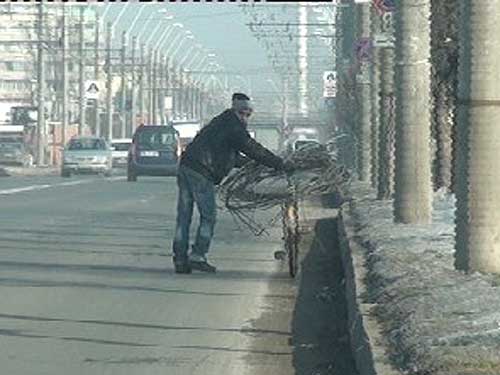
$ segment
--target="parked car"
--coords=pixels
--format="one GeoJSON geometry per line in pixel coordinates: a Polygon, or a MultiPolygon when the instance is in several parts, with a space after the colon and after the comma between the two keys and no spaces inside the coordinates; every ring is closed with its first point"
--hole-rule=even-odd
{"type": "Polygon", "coordinates": [[[69,178],[71,174],[90,173],[101,173],[106,176],[110,176],[112,171],[112,158],[111,149],[103,138],[97,137],[73,137],[68,143],[63,152],[63,162],[61,172],[61,176],[69,178]]]}
{"type": "Polygon", "coordinates": [[[179,133],[173,126],[143,125],[137,128],[132,140],[132,144],[129,151],[127,173],[127,181],[136,181],[138,176],[168,176],[175,175],[177,171],[177,166],[181,150],[181,146],[179,137],[179,133]]]}
{"type": "Polygon", "coordinates": [[[127,167],[128,152],[130,147],[132,143],[132,139],[128,138],[122,139],[113,139],[111,143],[112,157],[112,163],[113,167],[127,167]]]}
{"type": "Polygon", "coordinates": [[[18,165],[26,167],[29,167],[33,165],[33,157],[27,150],[23,143],[13,142],[2,142],[0,145],[0,164],[14,165],[18,165]]]}

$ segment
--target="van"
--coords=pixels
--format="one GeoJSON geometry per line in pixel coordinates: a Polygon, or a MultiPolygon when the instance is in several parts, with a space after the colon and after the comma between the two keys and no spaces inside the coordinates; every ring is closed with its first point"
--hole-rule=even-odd
{"type": "Polygon", "coordinates": [[[180,157],[181,147],[179,136],[179,132],[171,126],[155,125],[141,125],[136,130],[133,136],[131,146],[129,150],[127,168],[127,180],[132,182],[137,181],[137,176],[172,176],[176,175],[178,163],[180,157]]]}

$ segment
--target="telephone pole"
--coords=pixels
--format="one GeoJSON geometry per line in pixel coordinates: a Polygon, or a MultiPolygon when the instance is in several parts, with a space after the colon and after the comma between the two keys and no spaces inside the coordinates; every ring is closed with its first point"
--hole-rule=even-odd
{"type": "MultiPolygon", "coordinates": [[[[99,66],[99,62],[100,26],[100,21],[98,13],[96,11],[95,21],[96,25],[95,26],[95,30],[94,53],[94,79],[98,82],[100,77],[99,66]]],[[[95,110],[94,114],[95,116],[95,135],[100,137],[101,131],[99,109],[99,99],[95,99],[95,110]]]]}
{"type": "Polygon", "coordinates": [[[67,43],[66,14],[64,4],[61,4],[62,10],[62,107],[61,130],[61,145],[64,147],[66,143],[66,135],[68,120],[68,81],[67,58],[67,43]]]}
{"type": "Polygon", "coordinates": [[[113,119],[112,96],[112,75],[111,52],[111,37],[112,27],[111,22],[107,22],[106,43],[106,65],[107,69],[106,84],[106,106],[107,126],[108,130],[107,135],[107,140],[111,142],[113,135],[113,119]]]}
{"type": "Polygon", "coordinates": [[[139,88],[139,111],[141,119],[141,123],[144,123],[144,90],[145,68],[145,61],[144,57],[145,51],[145,45],[141,43],[140,50],[140,67],[139,88]]]}
{"type": "Polygon", "coordinates": [[[133,36],[132,40],[131,61],[131,87],[130,96],[131,106],[129,128],[129,135],[131,136],[133,135],[136,123],[136,109],[137,105],[136,100],[136,92],[135,88],[136,78],[136,71],[135,73],[136,65],[136,57],[137,41],[137,37],[133,36]]]}
{"type": "Polygon", "coordinates": [[[120,107],[121,117],[121,137],[125,139],[126,133],[127,116],[126,103],[126,76],[125,63],[126,57],[125,59],[126,49],[126,33],[124,30],[122,33],[122,40],[120,61],[121,63],[121,92],[120,103],[121,109],[120,107]]]}
{"type": "Polygon", "coordinates": [[[78,134],[82,136],[85,124],[85,98],[84,75],[85,64],[84,57],[84,31],[83,27],[84,21],[84,7],[80,7],[79,10],[79,119],[78,134]]]}
{"type": "Polygon", "coordinates": [[[38,34],[37,79],[38,83],[37,90],[38,113],[37,114],[37,166],[42,166],[45,162],[44,153],[45,155],[45,103],[44,99],[45,89],[45,73],[43,45],[43,25],[44,21],[43,4],[39,2],[38,7],[38,34]]]}

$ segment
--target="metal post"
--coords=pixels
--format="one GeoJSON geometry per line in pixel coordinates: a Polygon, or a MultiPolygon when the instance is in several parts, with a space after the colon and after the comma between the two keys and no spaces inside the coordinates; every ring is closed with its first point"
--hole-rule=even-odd
{"type": "Polygon", "coordinates": [[[38,113],[37,116],[37,166],[42,166],[45,162],[45,103],[44,99],[45,91],[45,76],[44,55],[43,36],[44,16],[43,3],[38,3],[38,34],[37,78],[38,83],[37,90],[38,113]]]}
{"type": "Polygon", "coordinates": [[[126,33],[124,30],[122,33],[122,40],[120,54],[120,60],[121,70],[120,68],[121,76],[120,106],[121,122],[121,137],[125,139],[126,133],[127,118],[126,101],[126,95],[127,91],[125,62],[126,46],[126,33]]]}
{"type": "Polygon", "coordinates": [[[177,96],[179,99],[179,108],[178,108],[180,117],[181,116],[182,118],[184,114],[184,73],[181,67],[179,67],[179,91],[177,92],[177,96]]]}
{"type": "Polygon", "coordinates": [[[156,125],[157,123],[157,99],[158,81],[157,83],[158,77],[158,67],[159,53],[156,49],[153,52],[153,60],[152,75],[151,98],[152,102],[151,105],[152,119],[152,123],[156,125]]]}
{"type": "Polygon", "coordinates": [[[131,75],[131,85],[130,96],[131,106],[129,128],[129,136],[133,135],[136,125],[136,114],[137,110],[136,109],[137,105],[136,100],[136,90],[135,86],[136,82],[136,71],[135,73],[136,65],[136,60],[135,56],[137,45],[137,38],[135,35],[132,39],[131,63],[131,69],[130,67],[131,75]]]}
{"type": "MultiPolygon", "coordinates": [[[[99,15],[96,11],[95,18],[95,29],[94,52],[94,79],[98,82],[100,78],[100,71],[99,67],[100,51],[100,20],[99,15]]],[[[97,98],[94,102],[95,106],[94,108],[95,124],[95,135],[100,137],[101,133],[100,119],[99,108],[99,101],[97,98]]]]}
{"type": "Polygon", "coordinates": [[[112,75],[111,52],[111,38],[112,26],[111,22],[107,22],[106,47],[106,64],[107,68],[106,83],[106,105],[107,139],[110,143],[113,138],[113,116],[112,93],[112,75]]]}
{"type": "Polygon", "coordinates": [[[144,92],[145,68],[145,48],[144,44],[141,44],[140,49],[140,65],[139,88],[139,111],[141,122],[142,123],[144,123],[144,101],[145,97],[144,92]]]}
{"type": "Polygon", "coordinates": [[[85,8],[80,6],[79,11],[79,74],[79,117],[78,134],[81,135],[83,134],[85,123],[85,104],[86,100],[85,97],[84,74],[85,65],[84,56],[84,12],[85,8]]]}
{"type": "Polygon", "coordinates": [[[148,99],[147,112],[148,124],[152,124],[153,120],[152,111],[152,89],[153,83],[152,85],[153,76],[154,54],[154,53],[151,49],[148,55],[149,56],[148,61],[148,82],[147,89],[148,99]]]}
{"type": "Polygon", "coordinates": [[[66,17],[66,13],[65,8],[63,3],[62,6],[62,52],[61,50],[62,58],[62,107],[61,130],[61,144],[63,148],[66,143],[66,135],[68,120],[68,80],[67,57],[67,40],[66,17]]]}

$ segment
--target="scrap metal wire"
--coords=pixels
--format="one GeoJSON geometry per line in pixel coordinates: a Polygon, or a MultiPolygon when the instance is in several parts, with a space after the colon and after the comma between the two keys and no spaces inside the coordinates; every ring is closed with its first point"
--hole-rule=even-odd
{"type": "Polygon", "coordinates": [[[270,222],[260,224],[255,212],[268,210],[278,207],[291,198],[301,200],[315,196],[330,193],[343,193],[351,178],[350,174],[345,167],[337,165],[336,160],[322,146],[307,146],[287,155],[286,159],[292,161],[296,168],[294,172],[288,175],[282,171],[278,171],[253,161],[247,163],[241,168],[228,176],[218,188],[219,197],[222,201],[224,206],[233,216],[237,222],[247,226],[256,236],[267,232],[267,229],[279,219],[281,212],[273,216],[270,222]]]}

